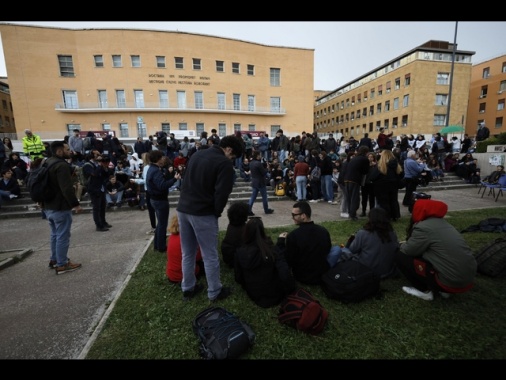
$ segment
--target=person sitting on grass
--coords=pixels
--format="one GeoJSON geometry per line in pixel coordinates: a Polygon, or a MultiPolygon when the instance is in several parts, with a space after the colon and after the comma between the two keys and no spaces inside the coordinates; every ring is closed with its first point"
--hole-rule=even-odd
{"type": "Polygon", "coordinates": [[[467,292],[473,287],[473,283],[477,270],[477,263],[472,250],[458,230],[444,219],[448,209],[448,205],[442,201],[427,199],[419,199],[414,204],[406,241],[400,245],[400,249],[396,255],[396,266],[413,286],[405,286],[401,289],[406,293],[431,302],[435,293],[444,298],[448,298],[450,294],[467,292]]]}
{"type": "Polygon", "coordinates": [[[223,260],[229,267],[234,268],[234,258],[237,250],[243,243],[243,233],[248,217],[248,213],[249,207],[247,202],[235,202],[227,209],[227,214],[229,222],[227,227],[225,236],[222,241],[221,246],[221,251],[223,260]]]}
{"type": "Polygon", "coordinates": [[[261,217],[254,217],[249,219],[244,228],[244,232],[243,236],[244,244],[237,249],[234,260],[234,271],[235,281],[241,285],[251,300],[260,307],[267,308],[278,305],[284,298],[296,288],[296,283],[293,277],[290,269],[283,254],[266,233],[261,217]]]}

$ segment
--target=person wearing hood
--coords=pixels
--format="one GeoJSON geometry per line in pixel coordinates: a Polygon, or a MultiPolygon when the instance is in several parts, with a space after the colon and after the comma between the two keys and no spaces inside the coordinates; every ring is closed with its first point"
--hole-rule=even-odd
{"type": "Polygon", "coordinates": [[[441,201],[428,199],[419,199],[414,204],[411,220],[408,229],[407,240],[401,245],[396,257],[396,265],[412,285],[402,287],[403,292],[428,301],[433,300],[435,294],[439,294],[442,298],[447,298],[452,294],[467,292],[472,288],[477,269],[477,263],[472,250],[466,242],[459,231],[444,219],[448,209],[448,205],[441,201]]]}

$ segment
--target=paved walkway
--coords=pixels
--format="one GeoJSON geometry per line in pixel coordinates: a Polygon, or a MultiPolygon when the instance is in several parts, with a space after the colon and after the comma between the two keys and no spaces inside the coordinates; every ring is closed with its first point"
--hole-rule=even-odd
{"type": "MultiPolygon", "coordinates": [[[[48,270],[49,253],[47,221],[37,218],[0,220],[0,257],[22,255],[23,259],[14,265],[0,265],[0,359],[83,359],[107,316],[151,242],[153,236],[145,234],[149,227],[148,212],[135,211],[129,212],[107,212],[107,221],[114,226],[107,232],[96,232],[91,214],[76,215],[73,222],[70,253],[70,258],[83,264],[83,268],[72,273],[56,276],[53,270],[48,270]]],[[[497,208],[498,216],[506,218],[506,197],[500,197],[496,203],[491,196],[477,194],[477,188],[436,191],[431,193],[434,199],[445,201],[449,206],[449,210],[471,210],[479,208],[497,208]]],[[[292,225],[291,214],[292,201],[270,202],[270,207],[275,210],[274,214],[264,216],[261,203],[256,203],[252,211],[262,217],[266,227],[292,225]]],[[[312,205],[314,222],[342,220],[339,216],[339,207],[321,202],[312,205]]],[[[220,229],[225,230],[228,222],[225,211],[219,222],[220,229]]],[[[409,215],[407,208],[401,206],[402,215],[409,215]]]]}

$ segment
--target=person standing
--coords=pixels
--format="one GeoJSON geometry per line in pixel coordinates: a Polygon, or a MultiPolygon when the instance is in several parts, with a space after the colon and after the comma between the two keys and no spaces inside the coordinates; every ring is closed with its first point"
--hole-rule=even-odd
{"type": "Polygon", "coordinates": [[[331,204],[337,204],[337,202],[334,203],[334,195],[332,181],[333,164],[331,160],[326,151],[322,150],[319,155],[320,161],[321,175],[320,179],[321,189],[321,193],[323,200],[331,204]]]}
{"type": "Polygon", "coordinates": [[[34,160],[36,158],[42,158],[44,157],[43,153],[46,149],[40,137],[40,136],[33,134],[30,129],[25,129],[25,135],[22,139],[23,150],[26,155],[29,156],[30,160],[34,160]]]}
{"type": "Polygon", "coordinates": [[[181,178],[181,174],[177,173],[170,179],[164,177],[164,173],[162,169],[167,156],[160,150],[152,150],[149,154],[149,159],[150,163],[146,178],[146,187],[152,207],[155,211],[157,221],[154,238],[154,250],[165,254],[167,250],[167,231],[169,216],[169,203],[168,196],[169,188],[175,184],[177,180],[181,178]]]}
{"type": "Polygon", "coordinates": [[[377,143],[380,150],[384,149],[388,149],[392,150],[393,146],[391,139],[393,132],[391,132],[388,134],[385,133],[385,129],[386,128],[382,127],[379,129],[379,133],[377,139],[377,143]]]}
{"type": "Polygon", "coordinates": [[[485,140],[490,137],[490,132],[488,128],[489,127],[486,127],[484,122],[480,122],[482,123],[479,123],[477,132],[476,136],[476,140],[477,142],[485,140]]]}
{"type": "Polygon", "coordinates": [[[253,153],[252,159],[249,165],[250,169],[251,185],[252,189],[252,193],[248,204],[249,208],[248,216],[254,216],[252,208],[257,197],[258,193],[260,193],[262,197],[262,201],[265,214],[271,214],[275,211],[269,208],[266,184],[266,179],[267,169],[261,161],[261,154],[258,150],[253,153]]]}
{"type": "Polygon", "coordinates": [[[84,142],[82,138],[80,137],[80,133],[79,129],[74,129],[73,131],[73,135],[69,137],[69,142],[68,142],[71,152],[72,162],[74,163],[83,161],[84,146],[84,142]]]}
{"type": "Polygon", "coordinates": [[[0,141],[0,168],[4,167],[3,166],[3,164],[7,156],[6,155],[6,150],[5,145],[1,139],[0,141]]]}
{"type": "Polygon", "coordinates": [[[48,173],[49,177],[49,186],[53,191],[54,197],[49,201],[44,202],[43,206],[46,217],[50,226],[50,244],[51,252],[49,264],[49,269],[55,269],[56,274],[58,275],[73,271],[82,267],[82,264],[71,262],[68,256],[70,241],[72,221],[72,209],[77,213],[82,211],[79,201],[76,197],[71,178],[72,174],[71,167],[66,160],[71,158],[69,145],[59,140],[51,143],[51,150],[52,156],[47,159],[47,163],[51,166],[48,173]]]}
{"type": "Polygon", "coordinates": [[[363,177],[364,177],[368,174],[370,166],[370,162],[367,156],[369,148],[365,145],[358,148],[356,156],[350,160],[346,167],[344,175],[344,181],[346,189],[346,194],[348,206],[348,212],[350,220],[358,220],[357,211],[360,206],[360,189],[363,177]]]}
{"type": "Polygon", "coordinates": [[[244,144],[241,137],[231,135],[223,137],[218,145],[213,145],[206,149],[200,150],[193,154],[188,163],[177,208],[180,229],[182,252],[183,279],[181,285],[184,300],[188,301],[203,289],[203,285],[197,284],[195,273],[195,257],[198,245],[200,246],[203,258],[208,289],[207,294],[211,301],[226,299],[231,293],[231,289],[222,285],[220,278],[220,260],[218,250],[218,219],[222,214],[233,188],[235,170],[233,163],[236,157],[242,156],[244,144]]]}
{"type": "Polygon", "coordinates": [[[270,139],[266,136],[264,132],[260,132],[260,136],[257,143],[258,145],[258,149],[261,153],[264,162],[267,162],[269,159],[269,151],[271,143],[270,139]]]}
{"type": "Polygon", "coordinates": [[[460,153],[468,153],[468,152],[472,145],[472,140],[470,139],[468,134],[464,134],[464,138],[461,141],[461,149],[460,153]]]}
{"type": "Polygon", "coordinates": [[[310,168],[308,164],[305,160],[304,155],[300,155],[297,162],[294,167],[294,174],[296,185],[297,201],[307,201],[307,189],[308,177],[310,173],[310,168]]]}
{"type": "Polygon", "coordinates": [[[407,207],[409,207],[411,203],[412,199],[412,195],[416,190],[418,183],[418,178],[424,171],[425,166],[423,162],[418,159],[418,153],[414,150],[408,151],[406,160],[404,162],[404,179],[406,184],[405,193],[402,204],[407,207]]]}

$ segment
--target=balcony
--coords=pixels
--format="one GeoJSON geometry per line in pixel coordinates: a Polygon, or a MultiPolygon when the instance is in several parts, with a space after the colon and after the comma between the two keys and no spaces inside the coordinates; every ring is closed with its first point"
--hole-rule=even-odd
{"type": "Polygon", "coordinates": [[[236,109],[233,107],[225,106],[225,108],[216,104],[207,104],[206,107],[191,105],[187,105],[184,107],[163,106],[158,103],[144,103],[143,107],[138,106],[133,102],[127,102],[119,106],[116,104],[112,105],[95,102],[96,103],[80,103],[76,106],[71,108],[59,103],[55,105],[55,111],[66,113],[106,113],[115,112],[119,113],[128,112],[162,112],[181,113],[185,112],[202,113],[217,113],[240,114],[255,115],[278,116],[282,116],[286,115],[286,109],[282,108],[276,108],[256,107],[252,109],[249,105],[236,109]]]}

